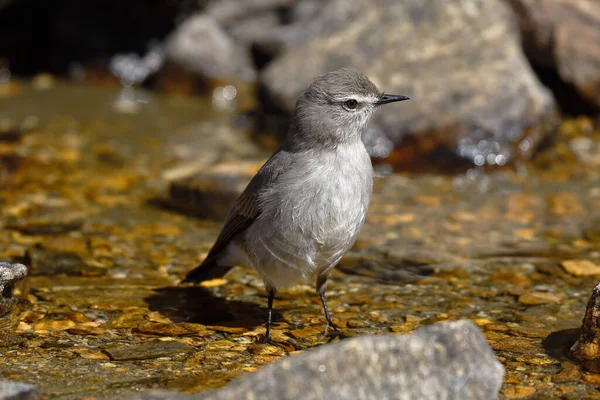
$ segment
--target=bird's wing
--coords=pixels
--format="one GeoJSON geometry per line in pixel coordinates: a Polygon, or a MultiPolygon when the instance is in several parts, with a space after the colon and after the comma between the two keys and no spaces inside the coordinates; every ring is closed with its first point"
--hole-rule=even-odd
{"type": "Polygon", "coordinates": [[[232,207],[226,219],[224,226],[215,243],[206,258],[206,261],[218,256],[229,244],[234,237],[247,229],[260,214],[261,210],[258,200],[259,193],[275,181],[287,167],[291,164],[292,160],[291,154],[285,151],[279,150],[265,163],[251,181],[232,207]]]}

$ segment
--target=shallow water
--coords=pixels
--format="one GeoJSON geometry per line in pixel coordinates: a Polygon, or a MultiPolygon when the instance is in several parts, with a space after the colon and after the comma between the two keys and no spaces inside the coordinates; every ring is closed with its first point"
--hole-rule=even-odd
{"type": "MultiPolygon", "coordinates": [[[[273,345],[259,345],[267,305],[262,284],[254,273],[238,267],[223,280],[211,281],[207,287],[176,287],[183,275],[204,257],[220,229],[220,221],[192,217],[160,206],[170,181],[190,171],[201,171],[218,163],[263,160],[269,155],[251,142],[246,119],[213,110],[209,99],[157,97],[140,91],[138,106],[114,109],[119,90],[54,82],[48,90],[34,89],[30,83],[17,83],[16,93],[0,97],[0,117],[15,125],[26,124],[21,140],[0,142],[0,205],[0,260],[27,262],[31,275],[17,287],[20,321],[14,341],[1,349],[0,374],[5,378],[37,384],[48,398],[72,398],[122,395],[157,386],[193,392],[223,385],[233,378],[290,353],[325,343],[322,311],[312,283],[299,285],[277,295],[273,345]]],[[[597,282],[589,263],[600,267],[598,229],[589,219],[600,211],[600,167],[581,162],[565,148],[573,137],[588,136],[598,141],[599,131],[580,132],[585,124],[578,120],[564,122],[555,145],[541,153],[534,162],[493,171],[474,171],[460,175],[403,173],[378,177],[367,223],[357,243],[332,276],[327,295],[333,318],[345,335],[407,333],[425,325],[449,319],[471,318],[481,327],[506,368],[505,397],[580,398],[599,396],[600,376],[581,369],[566,351],[574,343],[589,294],[597,282]]]]}

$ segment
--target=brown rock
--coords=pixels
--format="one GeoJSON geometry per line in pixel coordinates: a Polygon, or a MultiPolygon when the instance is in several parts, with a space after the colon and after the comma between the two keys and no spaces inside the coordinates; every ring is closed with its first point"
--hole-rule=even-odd
{"type": "Polygon", "coordinates": [[[34,323],[32,328],[36,331],[63,331],[67,330],[76,326],[76,323],[70,320],[44,320],[34,323]]]}
{"type": "Polygon", "coordinates": [[[209,329],[218,332],[222,332],[234,334],[241,334],[247,332],[248,330],[247,328],[236,326],[211,325],[206,327],[209,329]]]}
{"type": "Polygon", "coordinates": [[[256,345],[251,345],[248,349],[249,352],[255,355],[268,355],[281,356],[285,355],[285,351],[281,348],[273,345],[255,344],[256,345]]]}
{"type": "Polygon", "coordinates": [[[175,324],[147,322],[148,323],[143,323],[133,328],[132,331],[136,333],[141,333],[154,335],[171,336],[179,336],[190,335],[194,333],[194,331],[186,327],[175,324]]]}
{"type": "Polygon", "coordinates": [[[96,350],[86,349],[80,349],[75,351],[79,356],[85,359],[94,360],[109,360],[109,357],[105,354],[100,351],[96,350]]]}
{"type": "Polygon", "coordinates": [[[570,274],[576,276],[585,276],[600,275],[600,265],[588,260],[568,260],[561,263],[562,267],[570,274]]]}
{"type": "Polygon", "coordinates": [[[595,0],[510,0],[519,16],[526,51],[535,64],[556,69],[563,81],[573,85],[585,99],[596,106],[600,106],[600,3],[595,0]]]}
{"type": "Polygon", "coordinates": [[[517,398],[521,398],[530,396],[536,393],[536,388],[529,386],[517,385],[514,386],[510,386],[503,390],[504,396],[509,399],[517,398]]]}
{"type": "Polygon", "coordinates": [[[529,292],[519,296],[518,301],[523,304],[528,305],[539,305],[543,304],[554,303],[559,304],[562,299],[561,295],[545,292],[529,292]]]}
{"type": "Polygon", "coordinates": [[[529,327],[520,327],[522,326],[512,327],[511,325],[509,332],[515,336],[519,336],[533,338],[545,338],[552,333],[546,329],[535,328],[529,327]]]}
{"type": "Polygon", "coordinates": [[[561,363],[562,369],[559,373],[552,375],[552,381],[558,383],[578,382],[582,379],[582,374],[577,366],[571,363],[567,362],[561,363]]]}
{"type": "Polygon", "coordinates": [[[297,329],[289,331],[289,334],[295,338],[298,339],[313,337],[323,333],[324,331],[322,327],[318,328],[316,327],[305,327],[307,328],[297,329]]]}
{"type": "Polygon", "coordinates": [[[104,334],[105,330],[103,328],[90,326],[76,326],[78,327],[71,328],[66,331],[69,333],[75,335],[100,335],[104,334]]]}
{"type": "MultiPolygon", "coordinates": [[[[494,350],[498,351],[502,351],[518,353],[523,353],[525,354],[534,352],[538,350],[534,343],[530,340],[525,339],[521,338],[512,338],[509,337],[498,340],[489,340],[491,346],[494,350]]],[[[488,333],[491,333],[486,331],[486,335],[489,339],[488,333]]]]}

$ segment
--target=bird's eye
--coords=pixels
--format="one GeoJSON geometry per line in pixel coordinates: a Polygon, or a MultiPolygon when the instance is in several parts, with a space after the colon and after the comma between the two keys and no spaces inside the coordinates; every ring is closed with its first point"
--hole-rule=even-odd
{"type": "Polygon", "coordinates": [[[350,110],[354,110],[357,108],[358,104],[357,100],[353,99],[349,99],[343,103],[345,109],[350,110]]]}

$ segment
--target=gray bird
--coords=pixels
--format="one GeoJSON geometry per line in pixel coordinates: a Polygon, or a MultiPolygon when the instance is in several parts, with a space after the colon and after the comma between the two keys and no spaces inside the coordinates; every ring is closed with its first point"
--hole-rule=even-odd
{"type": "Polygon", "coordinates": [[[328,326],[333,326],[327,305],[325,293],[329,273],[347,251],[353,246],[364,223],[372,194],[373,172],[371,161],[361,137],[374,110],[380,105],[410,99],[406,96],[383,94],[364,74],[346,68],[324,74],[314,79],[306,91],[300,95],[286,140],[256,174],[231,209],[221,232],[205,260],[196,268],[188,273],[183,282],[198,282],[224,276],[234,265],[252,266],[264,281],[268,298],[268,313],[265,341],[269,342],[272,317],[272,303],[277,290],[298,281],[316,277],[316,290],[321,300],[328,326]]]}

